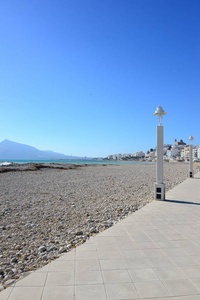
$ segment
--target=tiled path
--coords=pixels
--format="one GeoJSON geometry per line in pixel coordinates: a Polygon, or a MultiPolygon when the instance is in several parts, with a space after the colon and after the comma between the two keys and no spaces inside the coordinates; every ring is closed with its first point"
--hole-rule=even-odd
{"type": "Polygon", "coordinates": [[[113,227],[94,237],[73,251],[68,253],[41,269],[35,272],[0,293],[0,300],[89,300],[132,299],[195,300],[200,299],[200,172],[192,179],[188,179],[167,193],[167,201],[154,201],[117,224],[113,227]]]}

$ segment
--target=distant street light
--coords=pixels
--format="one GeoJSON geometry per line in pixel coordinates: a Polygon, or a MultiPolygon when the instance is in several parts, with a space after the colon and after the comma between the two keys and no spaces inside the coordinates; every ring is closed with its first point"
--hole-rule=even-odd
{"type": "Polygon", "coordinates": [[[194,136],[190,136],[189,139],[191,143],[190,146],[190,166],[189,173],[189,177],[192,178],[194,177],[193,170],[193,147],[192,142],[194,138],[192,137],[194,136]]]}
{"type": "Polygon", "coordinates": [[[156,201],[157,199],[161,200],[165,200],[165,186],[163,182],[163,126],[161,126],[162,118],[166,113],[162,108],[160,105],[159,105],[156,110],[154,114],[154,115],[158,116],[159,126],[157,126],[157,152],[156,171],[156,184],[155,182],[154,188],[155,192],[154,193],[156,201]]]}

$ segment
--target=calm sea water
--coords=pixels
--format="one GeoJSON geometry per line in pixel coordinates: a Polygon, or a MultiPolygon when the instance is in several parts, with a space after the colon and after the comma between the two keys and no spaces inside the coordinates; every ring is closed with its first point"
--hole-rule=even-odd
{"type": "Polygon", "coordinates": [[[91,160],[3,160],[5,161],[0,161],[0,165],[6,164],[10,162],[21,164],[30,163],[58,163],[75,164],[121,164],[125,165],[145,164],[153,164],[155,163],[143,162],[124,161],[109,161],[91,160]]]}

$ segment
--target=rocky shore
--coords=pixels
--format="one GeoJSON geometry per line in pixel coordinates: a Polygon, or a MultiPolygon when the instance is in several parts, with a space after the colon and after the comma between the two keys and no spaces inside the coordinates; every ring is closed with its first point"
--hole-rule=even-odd
{"type": "MultiPolygon", "coordinates": [[[[82,166],[58,164],[43,165],[31,164],[22,166],[16,165],[0,167],[0,254],[0,291],[24,276],[29,272],[41,267],[73,248],[81,244],[91,236],[104,230],[149,202],[153,199],[156,166],[152,164],[132,165],[104,165],[82,166]]],[[[165,163],[164,168],[164,179],[167,191],[187,178],[189,165],[184,163],[165,163]]]]}

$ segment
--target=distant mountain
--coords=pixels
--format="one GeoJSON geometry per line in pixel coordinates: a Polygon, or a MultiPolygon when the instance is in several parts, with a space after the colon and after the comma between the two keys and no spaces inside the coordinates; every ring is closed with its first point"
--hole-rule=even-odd
{"type": "Polygon", "coordinates": [[[43,151],[31,146],[11,141],[7,140],[0,142],[0,160],[10,160],[8,159],[15,160],[46,160],[67,159],[77,159],[78,157],[63,155],[65,154],[58,153],[51,151],[43,151]]]}

